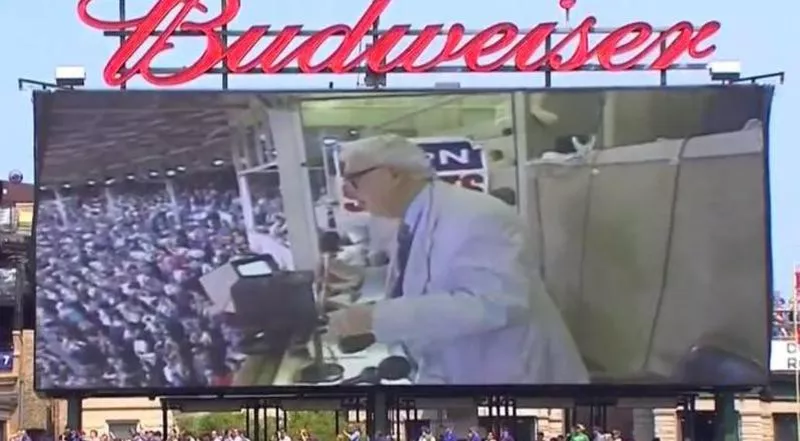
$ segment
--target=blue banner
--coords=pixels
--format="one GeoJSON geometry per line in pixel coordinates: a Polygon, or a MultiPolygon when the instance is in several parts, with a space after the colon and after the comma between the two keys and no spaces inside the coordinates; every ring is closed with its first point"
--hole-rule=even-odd
{"type": "Polygon", "coordinates": [[[439,172],[457,172],[469,170],[481,170],[485,167],[483,151],[468,140],[454,140],[456,141],[426,142],[427,141],[417,143],[426,153],[430,159],[433,167],[439,172]]]}
{"type": "Polygon", "coordinates": [[[0,351],[0,372],[11,372],[13,369],[13,361],[14,357],[13,355],[13,351],[0,351]]]}

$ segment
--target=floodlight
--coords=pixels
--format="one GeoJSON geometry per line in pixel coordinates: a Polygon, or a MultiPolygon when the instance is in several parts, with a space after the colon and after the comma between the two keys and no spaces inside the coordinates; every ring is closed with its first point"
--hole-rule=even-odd
{"type": "Polygon", "coordinates": [[[741,63],[738,61],[719,61],[710,63],[708,69],[712,81],[737,81],[741,76],[741,63]]]}
{"type": "Polygon", "coordinates": [[[55,79],[57,87],[66,87],[71,88],[84,86],[86,78],[86,71],[84,67],[78,66],[62,66],[56,68],[55,75],[55,79]]]}

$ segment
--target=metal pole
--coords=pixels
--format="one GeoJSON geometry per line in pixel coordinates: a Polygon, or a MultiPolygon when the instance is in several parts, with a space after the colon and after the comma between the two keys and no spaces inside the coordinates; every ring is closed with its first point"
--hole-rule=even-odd
{"type": "MultiPolygon", "coordinates": [[[[229,86],[229,75],[227,65],[224,63],[222,63],[223,71],[221,76],[222,84],[222,90],[228,90],[229,86]]],[[[224,24],[222,27],[222,41],[224,50],[227,51],[228,47],[228,25],[224,24]]],[[[221,10],[223,11],[227,9],[227,0],[221,0],[220,4],[221,6],[221,10]]]]}
{"type": "MultiPolygon", "coordinates": [[[[660,82],[659,80],[660,87],[661,86],[667,86],[668,81],[667,79],[667,75],[668,69],[664,69],[659,71],[660,82]]],[[[666,53],[667,45],[666,41],[662,41],[660,44],[660,48],[659,55],[662,55],[665,51],[666,53]]]]}
{"type": "MultiPolygon", "coordinates": [[[[250,439],[255,441],[259,441],[261,438],[260,414],[258,410],[259,406],[252,406],[253,416],[253,431],[251,435],[249,435],[250,439]]],[[[248,408],[248,412],[250,412],[250,408],[248,408]]]]}
{"type": "Polygon", "coordinates": [[[28,350],[24,344],[24,301],[26,270],[25,260],[20,256],[14,256],[14,265],[16,270],[15,287],[15,296],[14,327],[12,331],[12,335],[16,333],[18,346],[20,355],[17,360],[13,360],[13,352],[17,352],[12,349],[12,362],[17,364],[18,379],[17,396],[18,415],[17,416],[17,426],[20,430],[24,428],[24,416],[25,412],[24,405],[24,389],[26,376],[24,372],[25,367],[23,363],[26,357],[23,351],[28,350]]]}
{"type": "MultiPolygon", "coordinates": [[[[548,63],[544,72],[545,84],[545,88],[552,88],[552,70],[548,63]]],[[[548,35],[545,41],[545,53],[549,53],[552,49],[552,36],[548,35]]]]}
{"type": "Polygon", "coordinates": [[[248,437],[252,437],[251,426],[251,419],[250,421],[251,416],[249,406],[246,405],[245,410],[245,433],[246,433],[248,437]]]}
{"type": "MultiPolygon", "coordinates": [[[[793,337],[795,344],[800,343],[800,321],[798,315],[798,306],[800,303],[800,264],[795,264],[793,277],[794,276],[793,310],[790,316],[793,322],[793,328],[794,332],[793,337]]],[[[795,386],[796,416],[796,427],[798,440],[800,440],[800,366],[795,362],[795,386]]]]}
{"type": "Polygon", "coordinates": [[[334,411],[334,419],[335,417],[334,424],[334,435],[333,440],[336,440],[341,432],[340,423],[340,409],[339,411],[338,409],[334,411]]]}
{"type": "Polygon", "coordinates": [[[167,399],[163,398],[161,400],[162,424],[162,439],[167,441],[169,432],[168,411],[168,404],[167,399]]]}
{"type": "MultiPolygon", "coordinates": [[[[119,0],[118,6],[119,8],[119,21],[122,22],[126,21],[126,0],[119,0]]],[[[126,40],[127,36],[125,35],[119,35],[119,47],[123,46],[126,40]]],[[[119,86],[121,90],[125,90],[127,87],[127,83],[123,83],[119,86]]],[[[124,71],[127,67],[123,63],[122,68],[124,71]]]]}

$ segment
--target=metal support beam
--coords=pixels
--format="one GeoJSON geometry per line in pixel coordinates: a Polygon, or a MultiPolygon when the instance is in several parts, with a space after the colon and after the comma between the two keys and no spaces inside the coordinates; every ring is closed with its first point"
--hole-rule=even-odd
{"type": "Polygon", "coordinates": [[[735,407],[735,398],[733,393],[719,393],[714,396],[715,408],[715,441],[739,441],[739,417],[735,407]]]}
{"type": "Polygon", "coordinates": [[[253,441],[260,441],[262,436],[261,431],[260,413],[258,410],[260,406],[256,405],[251,408],[249,406],[247,411],[249,414],[252,410],[253,418],[253,433],[248,437],[253,441]]]}
{"type": "Polygon", "coordinates": [[[67,399],[67,425],[70,429],[75,430],[80,432],[82,429],[82,414],[83,410],[82,406],[83,402],[81,397],[71,397],[67,399]]]}
{"type": "Polygon", "coordinates": [[[18,78],[18,89],[23,90],[29,87],[38,88],[42,90],[68,90],[72,88],[66,87],[60,86],[54,83],[36,80],[24,78],[18,78]]]}
{"type": "Polygon", "coordinates": [[[251,423],[251,415],[249,407],[245,407],[244,412],[245,410],[245,432],[248,438],[252,438],[251,423]]]}
{"type": "Polygon", "coordinates": [[[782,72],[777,72],[744,77],[739,78],[735,80],[730,80],[725,82],[725,84],[734,84],[745,83],[756,84],[760,81],[770,79],[777,79],[779,82],[779,84],[783,84],[785,79],[785,72],[781,71],[782,72]]]}
{"type": "Polygon", "coordinates": [[[169,439],[169,427],[168,414],[169,410],[168,407],[168,403],[166,399],[161,399],[162,433],[163,439],[169,439]]]}

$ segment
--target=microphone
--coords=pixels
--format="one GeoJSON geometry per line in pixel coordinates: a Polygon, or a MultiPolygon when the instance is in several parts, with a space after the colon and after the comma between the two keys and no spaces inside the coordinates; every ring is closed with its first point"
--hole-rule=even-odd
{"type": "Polygon", "coordinates": [[[319,314],[324,316],[324,305],[329,293],[329,288],[330,270],[331,262],[335,257],[340,248],[341,238],[339,234],[335,231],[325,231],[320,238],[319,244],[322,260],[322,265],[321,278],[317,298],[317,305],[319,314]]]}
{"type": "MultiPolygon", "coordinates": [[[[299,381],[305,383],[327,383],[339,381],[343,378],[344,368],[338,363],[325,363],[323,359],[322,329],[318,329],[313,333],[312,340],[314,351],[312,363],[304,367],[299,373],[299,381]]],[[[322,260],[321,279],[317,284],[316,303],[317,312],[320,324],[324,325],[327,321],[325,314],[325,302],[328,296],[331,263],[339,249],[341,239],[337,231],[326,231],[321,236],[319,242],[322,260]]]]}

